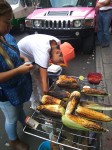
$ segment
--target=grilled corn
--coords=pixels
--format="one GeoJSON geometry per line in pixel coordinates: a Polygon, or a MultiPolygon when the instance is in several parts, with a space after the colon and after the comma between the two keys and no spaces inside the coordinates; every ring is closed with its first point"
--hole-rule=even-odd
{"type": "Polygon", "coordinates": [[[59,78],[59,80],[64,81],[71,83],[73,83],[71,82],[77,83],[77,79],[76,79],[73,77],[68,76],[64,75],[60,75],[59,78]]]}
{"type": "Polygon", "coordinates": [[[42,104],[58,104],[58,106],[61,102],[61,100],[54,97],[48,95],[44,95],[41,100],[42,104]]]}
{"type": "Polygon", "coordinates": [[[42,104],[55,104],[60,105],[64,107],[66,107],[67,104],[66,101],[61,100],[57,98],[47,95],[44,95],[41,100],[42,104]]]}
{"type": "Polygon", "coordinates": [[[53,91],[55,90],[52,90],[48,92],[48,95],[53,96],[53,97],[58,98],[63,100],[64,98],[64,100],[70,97],[70,93],[68,91],[62,90],[61,91],[59,90],[53,91]]]}
{"type": "Polygon", "coordinates": [[[102,103],[97,103],[89,101],[81,101],[80,104],[80,106],[84,106],[83,107],[95,110],[112,110],[112,105],[110,105],[102,103]]]}
{"type": "Polygon", "coordinates": [[[91,120],[100,121],[107,122],[112,121],[112,118],[107,115],[104,114],[100,112],[97,112],[97,111],[82,107],[83,106],[78,106],[76,110],[76,113],[81,116],[87,118],[91,120]]]}
{"type": "Polygon", "coordinates": [[[78,116],[75,116],[68,114],[64,115],[62,117],[62,123],[69,128],[79,130],[87,131],[100,132],[107,132],[108,130],[102,127],[98,124],[94,122],[90,121],[89,121],[78,116]]]}
{"type": "Polygon", "coordinates": [[[77,89],[79,87],[77,83],[70,83],[65,81],[57,80],[56,83],[59,87],[63,87],[73,89],[77,89]]]}
{"type": "Polygon", "coordinates": [[[47,104],[49,105],[39,105],[35,108],[39,111],[40,111],[45,114],[56,117],[59,117],[65,114],[65,110],[64,107],[63,107],[60,105],[53,105],[47,104]]]}
{"type": "Polygon", "coordinates": [[[91,88],[84,88],[80,91],[83,93],[87,95],[100,96],[107,96],[109,94],[105,92],[105,91],[91,88]]]}
{"type": "Polygon", "coordinates": [[[71,93],[69,102],[68,103],[66,109],[65,114],[70,114],[74,111],[78,104],[80,99],[80,93],[77,91],[75,91],[71,93]]]}
{"type": "Polygon", "coordinates": [[[56,80],[56,84],[60,87],[64,87],[74,89],[74,88],[78,88],[79,87],[78,84],[77,80],[75,78],[66,76],[67,75],[60,75],[57,81],[56,80]]]}

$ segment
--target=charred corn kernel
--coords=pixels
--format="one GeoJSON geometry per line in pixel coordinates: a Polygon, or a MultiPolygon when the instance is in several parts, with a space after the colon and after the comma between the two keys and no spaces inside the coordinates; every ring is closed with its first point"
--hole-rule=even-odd
{"type": "Polygon", "coordinates": [[[76,113],[81,116],[87,118],[91,120],[100,121],[107,122],[112,121],[112,118],[107,115],[104,114],[100,112],[98,112],[94,110],[89,109],[81,106],[78,106],[76,110],[76,113]]]}
{"type": "Polygon", "coordinates": [[[60,87],[64,87],[72,89],[77,89],[79,87],[77,83],[71,82],[72,83],[69,82],[58,80],[57,79],[56,84],[60,87]]]}
{"type": "Polygon", "coordinates": [[[69,128],[79,130],[87,131],[102,132],[107,132],[108,130],[102,127],[98,124],[94,122],[90,121],[89,121],[78,116],[75,116],[68,114],[64,115],[62,117],[62,123],[69,128]]]}
{"type": "Polygon", "coordinates": [[[77,106],[79,102],[80,97],[80,93],[77,91],[73,91],[70,96],[70,100],[67,105],[66,109],[65,114],[70,114],[74,111],[77,106]]]}
{"type": "Polygon", "coordinates": [[[59,78],[59,80],[72,83],[73,82],[77,83],[77,81],[74,77],[70,77],[65,75],[60,75],[59,78]]]}
{"type": "Polygon", "coordinates": [[[57,98],[47,95],[44,95],[41,100],[42,104],[60,104],[61,102],[61,100],[57,98]]]}
{"type": "Polygon", "coordinates": [[[75,98],[76,98],[80,99],[81,95],[79,91],[73,91],[70,95],[70,99],[75,98]]]}
{"type": "Polygon", "coordinates": [[[62,99],[67,98],[71,97],[70,96],[70,93],[67,91],[63,90],[59,90],[53,91],[55,90],[50,90],[48,93],[48,95],[52,96],[56,98],[64,100],[62,99]]]}
{"type": "Polygon", "coordinates": [[[65,114],[71,114],[74,110],[77,104],[77,100],[73,99],[69,101],[66,108],[65,114]]]}
{"type": "Polygon", "coordinates": [[[87,95],[92,95],[96,96],[100,95],[105,96],[109,94],[107,93],[102,90],[95,89],[91,88],[84,88],[80,91],[83,93],[87,95]]]}
{"type": "Polygon", "coordinates": [[[39,105],[35,108],[38,110],[48,115],[55,116],[59,117],[65,114],[65,110],[64,107],[63,107],[60,105],[53,105],[47,104],[49,105],[39,105]]]}

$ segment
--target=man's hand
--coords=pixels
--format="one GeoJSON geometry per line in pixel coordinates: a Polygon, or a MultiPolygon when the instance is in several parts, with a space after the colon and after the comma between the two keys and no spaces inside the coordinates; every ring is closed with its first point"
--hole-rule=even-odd
{"type": "Polygon", "coordinates": [[[103,7],[103,5],[101,3],[97,2],[96,7],[99,8],[103,7]]]}

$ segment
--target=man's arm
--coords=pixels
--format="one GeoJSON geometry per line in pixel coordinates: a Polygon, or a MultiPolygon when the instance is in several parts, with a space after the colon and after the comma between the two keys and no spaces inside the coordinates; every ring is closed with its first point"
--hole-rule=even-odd
{"type": "Polygon", "coordinates": [[[96,5],[96,7],[100,8],[104,6],[108,6],[110,4],[111,0],[106,0],[102,2],[100,2],[98,1],[96,5]]]}
{"type": "Polygon", "coordinates": [[[48,80],[48,76],[47,69],[41,68],[40,66],[40,72],[41,84],[43,92],[43,94],[46,94],[47,93],[49,89],[48,80]]]}

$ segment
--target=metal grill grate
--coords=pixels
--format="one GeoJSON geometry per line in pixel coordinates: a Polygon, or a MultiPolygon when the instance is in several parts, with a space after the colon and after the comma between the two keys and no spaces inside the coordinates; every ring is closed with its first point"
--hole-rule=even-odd
{"type": "MultiPolygon", "coordinates": [[[[29,126],[25,126],[25,127],[23,130],[24,132],[28,134],[44,140],[47,140],[52,142],[58,144],[59,150],[80,150],[101,150],[101,143],[100,145],[101,139],[101,134],[97,134],[93,132],[87,132],[83,131],[75,130],[70,129],[64,126],[59,118],[50,117],[46,116],[41,113],[37,111],[34,111],[32,118],[38,122],[39,122],[39,126],[35,129],[30,128],[29,126]],[[45,124],[45,122],[50,122],[47,124],[45,124]]],[[[98,99],[95,97],[90,96],[86,96],[81,98],[84,99],[93,101],[98,102],[96,101],[103,102],[104,102],[104,98],[102,97],[98,97],[98,99]]],[[[79,81],[80,87],[83,87],[84,85],[88,85],[87,79],[86,79],[82,82],[83,81],[79,81]]],[[[96,87],[105,90],[105,88],[103,82],[102,82],[96,87]]],[[[51,89],[58,89],[59,91],[59,87],[56,86],[55,81],[54,83],[51,87],[51,89]]],[[[95,85],[91,85],[92,88],[94,88],[97,86],[95,85]]],[[[78,77],[74,77],[77,78],[78,80],[78,77]]]]}

